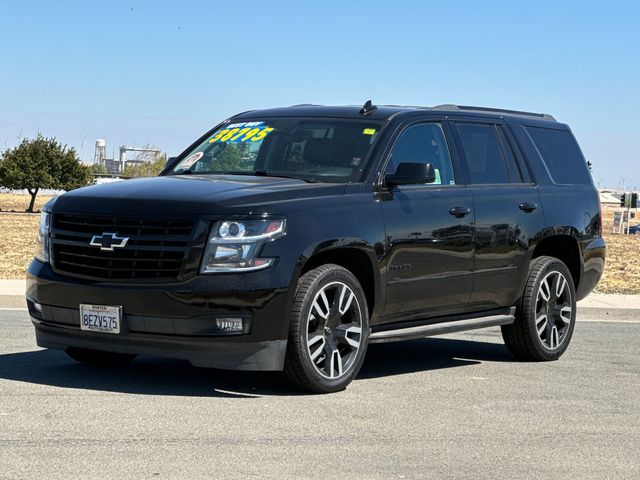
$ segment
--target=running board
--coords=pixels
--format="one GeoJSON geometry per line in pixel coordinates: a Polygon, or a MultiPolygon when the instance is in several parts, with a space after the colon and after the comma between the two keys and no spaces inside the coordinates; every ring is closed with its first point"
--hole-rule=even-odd
{"type": "Polygon", "coordinates": [[[496,315],[437,323],[393,330],[380,331],[371,333],[369,337],[369,343],[383,343],[408,340],[469,330],[497,326],[512,324],[515,320],[515,307],[512,307],[509,314],[496,315]]]}

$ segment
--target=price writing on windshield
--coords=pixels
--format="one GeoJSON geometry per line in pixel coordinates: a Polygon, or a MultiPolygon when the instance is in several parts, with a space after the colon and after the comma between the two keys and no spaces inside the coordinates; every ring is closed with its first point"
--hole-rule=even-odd
{"type": "Polygon", "coordinates": [[[262,140],[275,129],[264,124],[264,122],[246,122],[242,123],[236,123],[226,126],[223,130],[217,131],[209,141],[209,143],[217,143],[224,142],[228,143],[257,142],[262,140]]]}

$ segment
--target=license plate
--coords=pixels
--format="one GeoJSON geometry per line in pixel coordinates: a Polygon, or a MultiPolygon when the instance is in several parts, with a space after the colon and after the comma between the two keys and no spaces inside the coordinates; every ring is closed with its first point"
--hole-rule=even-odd
{"type": "Polygon", "coordinates": [[[80,304],[80,326],[82,330],[92,331],[105,333],[120,334],[122,311],[122,306],[112,306],[96,305],[80,304]]]}

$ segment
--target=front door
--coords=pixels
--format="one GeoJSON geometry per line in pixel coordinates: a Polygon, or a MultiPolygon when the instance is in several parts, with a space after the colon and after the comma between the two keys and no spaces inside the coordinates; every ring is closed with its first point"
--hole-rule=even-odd
{"type": "Polygon", "coordinates": [[[440,122],[427,122],[410,125],[400,134],[393,147],[386,169],[386,173],[394,173],[399,163],[431,163],[436,171],[436,182],[428,184],[399,186],[381,200],[387,236],[386,281],[386,305],[383,322],[463,312],[466,307],[472,290],[473,232],[474,215],[471,194],[467,188],[457,184],[457,177],[444,128],[440,122]]]}

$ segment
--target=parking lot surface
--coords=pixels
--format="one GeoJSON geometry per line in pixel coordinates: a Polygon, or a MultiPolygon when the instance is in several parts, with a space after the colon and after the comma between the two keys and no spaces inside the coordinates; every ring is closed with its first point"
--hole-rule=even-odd
{"type": "Polygon", "coordinates": [[[173,479],[228,478],[497,479],[569,479],[640,478],[640,323],[636,321],[579,321],[569,351],[556,363],[521,363],[512,360],[502,343],[498,328],[415,341],[371,346],[359,378],[345,391],[330,395],[304,395],[291,389],[275,374],[197,369],[180,360],[140,357],[127,368],[96,369],[75,363],[60,352],[37,349],[31,324],[25,310],[0,308],[0,479],[35,478],[166,478],[173,479]]]}

